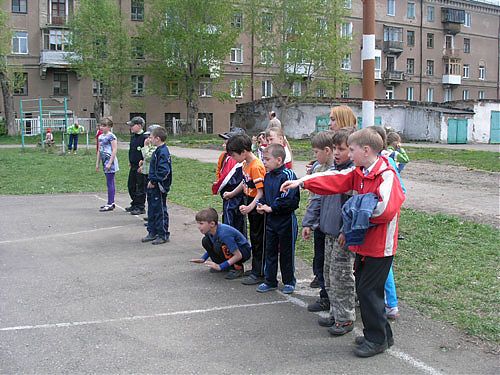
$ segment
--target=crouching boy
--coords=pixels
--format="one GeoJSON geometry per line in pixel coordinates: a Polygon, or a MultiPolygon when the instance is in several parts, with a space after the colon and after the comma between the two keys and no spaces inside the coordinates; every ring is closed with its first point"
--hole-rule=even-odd
{"type": "Polygon", "coordinates": [[[216,210],[212,208],[207,208],[197,213],[195,217],[200,231],[205,236],[202,240],[202,245],[206,252],[201,258],[190,260],[194,263],[203,263],[215,271],[229,271],[225,278],[231,280],[243,276],[244,270],[243,263],[249,259],[251,255],[251,246],[245,237],[236,229],[226,224],[218,224],[218,214],[216,210]]]}

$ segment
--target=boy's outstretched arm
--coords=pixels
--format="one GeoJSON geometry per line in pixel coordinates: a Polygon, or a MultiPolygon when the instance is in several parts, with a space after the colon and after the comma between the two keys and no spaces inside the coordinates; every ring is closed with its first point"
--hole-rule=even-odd
{"type": "Polygon", "coordinates": [[[206,251],[205,254],[200,258],[195,258],[190,260],[189,262],[196,263],[205,263],[209,257],[209,255],[206,251]]]}

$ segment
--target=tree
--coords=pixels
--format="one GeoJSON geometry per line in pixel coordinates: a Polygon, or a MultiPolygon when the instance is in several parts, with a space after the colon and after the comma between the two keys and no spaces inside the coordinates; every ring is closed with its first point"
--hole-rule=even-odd
{"type": "Polygon", "coordinates": [[[285,112],[287,107],[304,97],[336,97],[349,79],[346,69],[350,58],[351,42],[352,36],[348,24],[343,25],[343,20],[347,13],[344,0],[245,0],[243,4],[249,32],[255,40],[256,49],[256,66],[269,74],[272,82],[272,91],[285,112]]]}
{"type": "Polygon", "coordinates": [[[97,90],[94,105],[94,112],[99,122],[100,115],[109,115],[110,105],[114,103],[122,104],[130,88],[131,48],[131,42],[118,5],[115,0],[81,0],[79,5],[69,23],[70,29],[70,49],[72,53],[68,55],[68,60],[71,66],[80,76],[92,79],[97,90]]]}
{"type": "Polygon", "coordinates": [[[14,89],[13,84],[12,74],[10,71],[8,64],[7,57],[10,52],[11,32],[8,22],[7,13],[2,10],[2,0],[0,0],[0,84],[2,93],[5,116],[5,120],[7,125],[7,130],[9,135],[15,135],[16,131],[15,124],[15,114],[13,94],[14,89]]]}
{"type": "Polygon", "coordinates": [[[151,80],[151,89],[157,94],[165,98],[173,94],[185,101],[187,109],[187,125],[190,130],[195,131],[199,97],[198,91],[200,82],[207,81],[212,85],[212,94],[222,100],[228,98],[227,90],[217,90],[217,83],[222,80],[221,64],[228,56],[235,42],[240,30],[230,25],[234,13],[233,0],[150,0],[151,5],[143,27],[140,33],[140,37],[144,44],[147,63],[147,72],[151,80]]]}

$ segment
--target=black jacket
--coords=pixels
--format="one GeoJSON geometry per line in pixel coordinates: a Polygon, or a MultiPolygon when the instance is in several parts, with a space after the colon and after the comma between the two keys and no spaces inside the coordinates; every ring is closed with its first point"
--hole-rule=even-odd
{"type": "Polygon", "coordinates": [[[129,149],[129,163],[134,167],[138,167],[140,161],[143,160],[143,156],[141,150],[142,147],[144,147],[144,141],[148,136],[143,133],[139,134],[132,133],[131,137],[129,149]]]}

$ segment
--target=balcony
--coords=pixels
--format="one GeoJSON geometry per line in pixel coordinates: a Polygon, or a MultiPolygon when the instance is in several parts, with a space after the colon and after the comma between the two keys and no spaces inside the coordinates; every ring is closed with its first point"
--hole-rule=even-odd
{"type": "Polygon", "coordinates": [[[384,83],[384,85],[389,85],[398,84],[402,82],[406,79],[405,72],[403,71],[385,70],[382,75],[382,79],[384,83]]]}
{"type": "Polygon", "coordinates": [[[461,59],[461,50],[460,50],[456,48],[445,48],[443,51],[443,58],[446,59],[454,58],[455,59],[461,59]]]}
{"type": "Polygon", "coordinates": [[[402,41],[384,41],[383,44],[383,52],[387,54],[399,54],[403,52],[403,47],[404,45],[402,41]]]}
{"type": "Polygon", "coordinates": [[[460,85],[461,83],[461,75],[453,74],[442,75],[442,84],[445,85],[460,85]]]}
{"type": "Polygon", "coordinates": [[[302,62],[304,63],[298,63],[292,64],[294,63],[287,64],[285,65],[285,69],[288,74],[294,74],[299,75],[303,77],[307,77],[311,76],[314,72],[314,65],[311,63],[306,63],[302,62]]]}
{"type": "Polygon", "coordinates": [[[392,54],[399,54],[403,52],[403,27],[397,27],[386,25],[384,25],[383,48],[383,52],[387,54],[387,53],[392,54]]]}
{"type": "Polygon", "coordinates": [[[64,69],[69,68],[70,64],[68,60],[73,54],[70,52],[62,51],[42,50],[40,57],[40,74],[42,79],[45,79],[47,69],[49,68],[64,69]]]}
{"type": "Polygon", "coordinates": [[[461,25],[465,23],[465,11],[463,10],[443,7],[441,10],[441,17],[445,33],[455,35],[461,31],[461,25]]]}
{"type": "Polygon", "coordinates": [[[461,85],[462,69],[462,60],[459,58],[454,58],[445,56],[443,57],[444,71],[442,81],[442,85],[461,85]]]}

